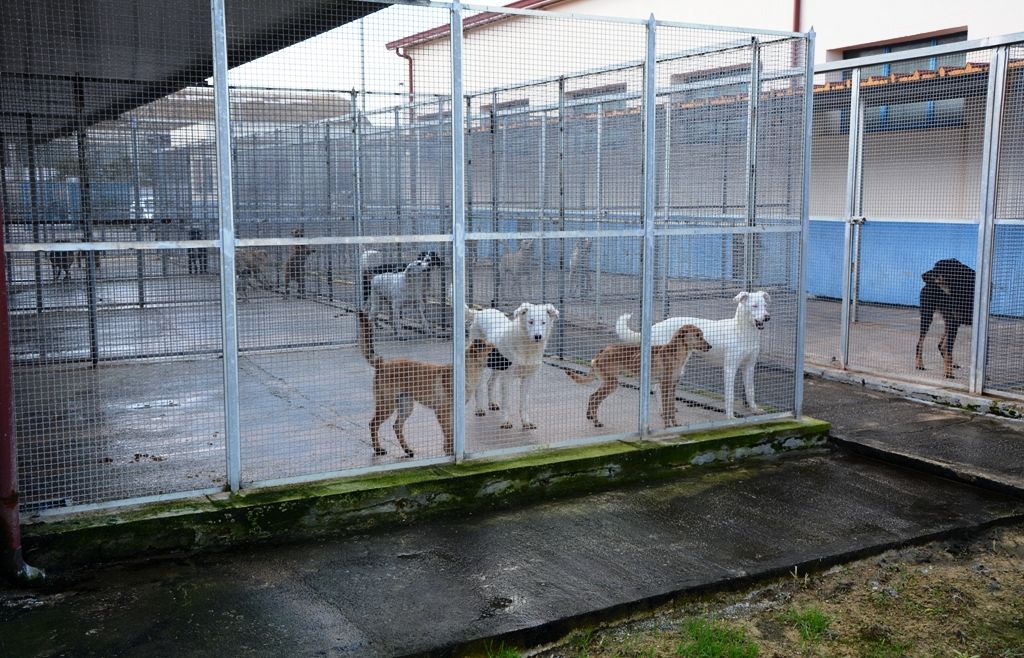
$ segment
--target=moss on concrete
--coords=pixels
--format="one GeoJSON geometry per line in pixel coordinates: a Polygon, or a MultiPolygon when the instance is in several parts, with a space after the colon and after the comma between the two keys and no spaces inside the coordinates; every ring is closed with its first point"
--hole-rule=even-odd
{"type": "Polygon", "coordinates": [[[808,418],[668,436],[648,441],[620,441],[530,452],[512,458],[487,459],[249,491],[86,514],[24,526],[24,543],[34,564],[58,570],[71,566],[169,552],[225,547],[251,541],[289,540],[354,532],[449,512],[519,505],[556,496],[574,495],[637,482],[679,475],[683,472],[707,473],[707,466],[823,445],[830,427],[827,423],[808,418]]]}

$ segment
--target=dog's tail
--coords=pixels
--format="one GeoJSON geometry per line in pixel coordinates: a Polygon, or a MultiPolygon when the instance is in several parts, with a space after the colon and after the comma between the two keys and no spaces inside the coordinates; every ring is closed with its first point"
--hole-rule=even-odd
{"type": "Polygon", "coordinates": [[[464,305],[464,320],[467,327],[475,320],[475,318],[479,311],[472,308],[467,305],[464,305]]]}
{"type": "Polygon", "coordinates": [[[374,370],[378,368],[383,360],[380,356],[376,355],[373,348],[373,325],[367,313],[363,310],[357,310],[358,330],[358,340],[361,352],[364,357],[374,370]]]}
{"type": "Polygon", "coordinates": [[[641,334],[629,328],[628,324],[632,314],[624,314],[618,318],[615,327],[616,333],[621,341],[637,344],[641,343],[641,334]]]}
{"type": "Polygon", "coordinates": [[[578,384],[587,384],[593,382],[596,377],[594,367],[593,361],[591,361],[591,366],[590,370],[587,374],[583,375],[571,370],[565,370],[566,375],[578,384]]]}

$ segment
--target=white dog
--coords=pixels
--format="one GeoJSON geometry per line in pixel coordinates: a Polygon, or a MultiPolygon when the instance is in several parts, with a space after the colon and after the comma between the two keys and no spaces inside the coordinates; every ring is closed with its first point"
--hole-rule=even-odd
{"type": "MultiPolygon", "coordinates": [[[[511,319],[497,309],[487,309],[476,311],[466,307],[467,318],[472,317],[469,332],[469,340],[480,338],[495,346],[492,356],[499,354],[509,363],[504,369],[493,370],[487,388],[491,409],[496,409],[493,397],[493,387],[496,381],[501,387],[501,409],[503,416],[502,429],[511,429],[513,425],[510,415],[510,406],[511,378],[519,381],[518,415],[524,430],[537,429],[527,413],[528,384],[542,363],[544,351],[560,312],[551,304],[539,304],[523,303],[516,309],[511,319]]],[[[476,415],[485,415],[481,384],[476,391],[476,415]]]]}
{"type": "Polygon", "coordinates": [[[370,320],[374,322],[385,302],[391,306],[392,332],[397,334],[400,323],[402,306],[411,303],[416,307],[422,327],[428,328],[423,305],[424,294],[423,290],[427,283],[430,264],[422,260],[415,260],[407,265],[403,272],[395,273],[384,273],[373,276],[371,283],[370,304],[370,320]]]}
{"type": "MultiPolygon", "coordinates": [[[[723,367],[724,381],[725,413],[728,418],[734,417],[735,378],[738,369],[743,368],[743,381],[747,404],[752,411],[759,413],[760,409],[755,402],[754,372],[760,349],[760,332],[771,318],[768,309],[770,297],[765,291],[739,293],[734,299],[738,306],[733,318],[718,320],[688,317],[672,317],[652,326],[652,345],[665,345],[680,327],[687,324],[697,325],[713,349],[699,355],[723,367]]],[[[631,315],[627,314],[620,317],[616,324],[616,332],[622,341],[640,343],[640,334],[629,329],[628,324],[631,315]]]]}

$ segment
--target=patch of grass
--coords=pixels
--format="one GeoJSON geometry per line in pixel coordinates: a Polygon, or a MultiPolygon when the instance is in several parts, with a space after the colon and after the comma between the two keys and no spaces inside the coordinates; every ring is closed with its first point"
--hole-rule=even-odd
{"type": "Polygon", "coordinates": [[[815,642],[822,638],[829,628],[832,620],[825,613],[815,606],[810,606],[801,610],[794,608],[784,618],[795,627],[805,642],[815,642]]]}
{"type": "Polygon", "coordinates": [[[502,643],[496,647],[490,646],[486,647],[486,658],[521,658],[520,652],[515,648],[506,646],[502,643]]]}
{"type": "Polygon", "coordinates": [[[911,645],[910,643],[895,642],[887,638],[883,638],[869,641],[863,646],[860,654],[862,658],[901,658],[906,655],[911,645]]]}
{"type": "Polygon", "coordinates": [[[677,646],[676,654],[686,658],[757,658],[759,649],[742,631],[730,627],[721,622],[709,621],[701,619],[693,619],[686,626],[686,633],[689,637],[677,646]]]}

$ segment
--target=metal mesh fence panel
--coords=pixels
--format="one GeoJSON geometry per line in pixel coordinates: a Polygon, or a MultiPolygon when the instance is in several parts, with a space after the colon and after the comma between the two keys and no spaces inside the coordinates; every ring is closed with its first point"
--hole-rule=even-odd
{"type": "Polygon", "coordinates": [[[1021,357],[1024,347],[1022,319],[1024,315],[1024,286],[1022,282],[1024,243],[1024,188],[1022,184],[1024,169],[1024,47],[1008,47],[1006,79],[1000,128],[998,168],[996,175],[992,277],[985,390],[1017,396],[1024,395],[1021,357]]]}
{"type": "MultiPolygon", "coordinates": [[[[35,27],[4,46],[0,60],[0,170],[9,303],[22,508],[32,513],[57,512],[126,499],[171,496],[224,486],[223,406],[219,290],[209,272],[218,266],[209,242],[187,249],[154,242],[189,239],[188,227],[216,203],[216,194],[191,195],[212,153],[196,151],[190,161],[174,158],[175,149],[211,131],[212,103],[188,85],[203,83],[201,74],[170,71],[164,64],[179,48],[195,46],[185,33],[209,34],[208,16],[176,17],[169,33],[155,33],[151,22],[136,27],[138,37],[149,44],[145,56],[131,63],[93,54],[114,51],[124,35],[101,7],[85,1],[46,5],[11,3],[0,9],[0,21],[35,27]],[[73,35],[62,30],[69,23],[78,27],[73,35]]],[[[167,19],[173,10],[156,8],[167,19]]]]}
{"type": "MultiPolygon", "coordinates": [[[[75,1],[65,8],[84,18],[82,39],[40,33],[52,62],[24,62],[18,48],[3,47],[0,164],[22,491],[27,510],[44,512],[383,469],[729,422],[729,415],[755,419],[794,411],[800,222],[802,197],[806,39],[784,36],[514,10],[452,12],[449,7],[365,2],[321,6],[316,10],[231,4],[225,20],[227,79],[214,78],[209,14],[171,21],[141,62],[110,62],[102,55],[119,36],[91,4],[75,1]],[[688,359],[658,339],[646,354],[637,342],[647,301],[653,323],[690,316],[706,323],[744,316],[757,407],[744,404],[745,368],[725,369],[712,356],[688,359]],[[454,409],[455,380],[467,378],[466,409],[454,409]],[[164,69],[181,48],[190,55],[187,71],[164,69]],[[724,380],[734,376],[738,402],[729,408],[724,380]],[[648,370],[653,394],[639,390],[648,370]],[[453,36],[463,58],[451,61],[453,36]],[[465,161],[451,160],[461,142],[465,161]]],[[[730,341],[707,328],[686,334],[685,351],[705,351],[730,341]]]]}
{"type": "Polygon", "coordinates": [[[817,363],[930,384],[966,388],[972,371],[971,331],[982,190],[991,51],[965,51],[860,68],[859,105],[850,95],[854,67],[829,73],[819,84],[815,105],[814,213],[824,215],[811,226],[808,277],[808,358],[817,363]],[[852,222],[847,226],[826,220],[836,215],[852,222]],[[849,307],[827,301],[845,296],[849,307]]]}
{"type": "Polygon", "coordinates": [[[816,75],[813,103],[811,193],[807,262],[807,303],[805,353],[808,361],[815,364],[834,365],[841,361],[840,334],[844,245],[845,218],[847,195],[847,177],[850,151],[851,89],[852,80],[839,73],[816,75]]]}

